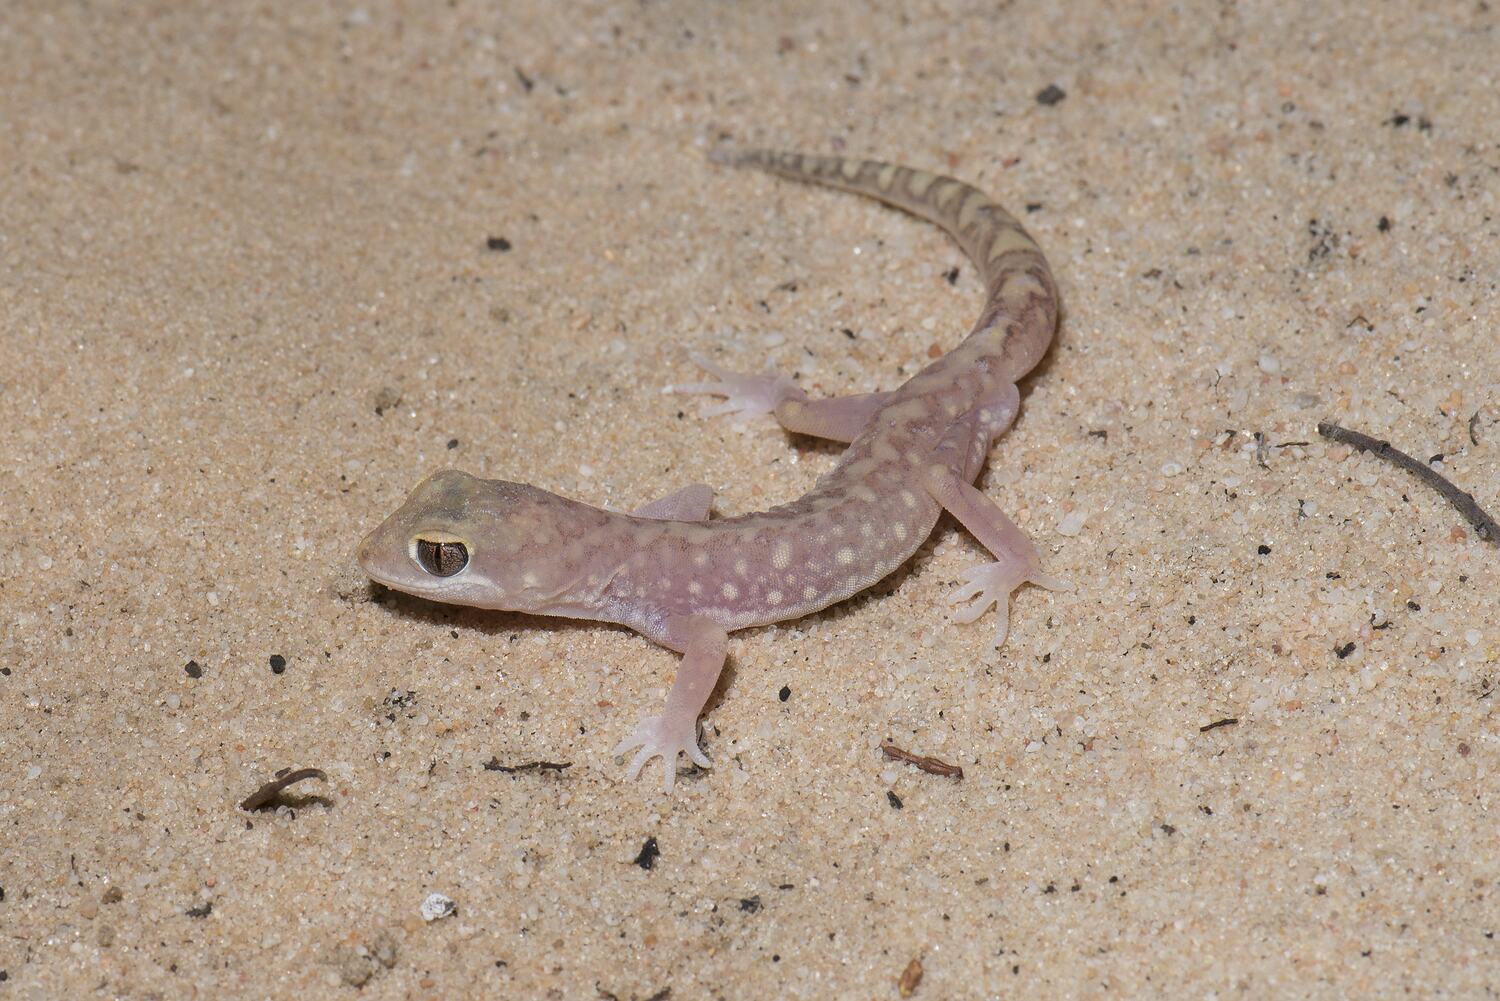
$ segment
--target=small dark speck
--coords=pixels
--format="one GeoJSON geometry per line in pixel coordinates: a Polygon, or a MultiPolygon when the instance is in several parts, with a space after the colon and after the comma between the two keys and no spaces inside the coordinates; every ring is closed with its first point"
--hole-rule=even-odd
{"type": "Polygon", "coordinates": [[[851,340],[856,340],[855,330],[846,327],[841,329],[841,331],[845,337],[851,340]]]}
{"type": "Polygon", "coordinates": [[[1037,93],[1036,98],[1037,102],[1048,107],[1056,105],[1066,97],[1066,92],[1055,84],[1050,84],[1037,93]]]}
{"type": "Polygon", "coordinates": [[[279,654],[274,654],[269,657],[269,666],[274,674],[279,675],[285,671],[287,664],[286,658],[279,654]]]}
{"type": "Polygon", "coordinates": [[[1034,202],[1024,204],[1025,212],[1029,214],[1035,214],[1043,209],[1043,203],[1034,202]]]}
{"type": "Polygon", "coordinates": [[[1356,645],[1354,641],[1350,641],[1341,647],[1335,647],[1334,651],[1339,659],[1345,659],[1356,649],[1356,645]]]}
{"type": "Polygon", "coordinates": [[[956,285],[961,270],[955,266],[944,272],[943,276],[950,286],[956,285]]]}
{"type": "Polygon", "coordinates": [[[1042,890],[1043,894],[1052,894],[1056,893],[1056,888],[1055,884],[1050,883],[1042,890]]]}
{"type": "Polygon", "coordinates": [[[656,837],[647,837],[640,851],[634,860],[634,864],[645,870],[651,870],[660,854],[656,837]]]}
{"type": "Polygon", "coordinates": [[[8,972],[4,970],[0,970],[0,982],[4,982],[8,980],[8,972]]]}
{"type": "Polygon", "coordinates": [[[213,907],[212,902],[205,902],[204,904],[190,908],[184,912],[186,916],[193,918],[201,918],[209,916],[212,912],[213,907]]]}
{"type": "Polygon", "coordinates": [[[1421,611],[1421,606],[1414,600],[1409,599],[1406,603],[1407,608],[1412,611],[1421,611]]]}
{"type": "Polygon", "coordinates": [[[8,667],[0,667],[0,676],[10,677],[11,673],[11,669],[8,667]]]}
{"type": "Polygon", "coordinates": [[[1384,123],[1398,128],[1403,127],[1410,122],[1410,116],[1399,112],[1394,114],[1384,123]]]}
{"type": "Polygon", "coordinates": [[[1159,827],[1166,835],[1171,836],[1176,833],[1177,829],[1174,825],[1163,823],[1159,827]]]}
{"type": "Polygon", "coordinates": [[[762,907],[761,897],[755,896],[740,899],[739,904],[739,908],[742,912],[751,913],[757,913],[762,907]]]}
{"type": "Polygon", "coordinates": [[[892,791],[888,790],[886,793],[887,798],[892,808],[899,810],[903,808],[904,805],[901,799],[892,791]]]}
{"type": "Polygon", "coordinates": [[[1257,551],[1259,555],[1269,555],[1271,551],[1270,545],[1262,544],[1258,546],[1257,551]]]}
{"type": "Polygon", "coordinates": [[[446,444],[446,448],[449,450],[454,450],[459,446],[460,442],[458,438],[451,438],[446,444]]]}
{"type": "Polygon", "coordinates": [[[189,660],[185,666],[184,670],[188,677],[195,679],[201,678],[203,674],[202,667],[194,660],[189,660]]]}
{"type": "Polygon", "coordinates": [[[789,686],[783,686],[778,693],[778,697],[781,702],[787,702],[792,694],[789,686]]]}
{"type": "Polygon", "coordinates": [[[1389,231],[1392,225],[1391,221],[1387,216],[1383,215],[1379,218],[1377,225],[1378,231],[1384,233],[1389,231]]]}
{"type": "Polygon", "coordinates": [[[486,239],[486,248],[492,251],[507,252],[513,248],[511,242],[505,237],[492,237],[486,239]]]}

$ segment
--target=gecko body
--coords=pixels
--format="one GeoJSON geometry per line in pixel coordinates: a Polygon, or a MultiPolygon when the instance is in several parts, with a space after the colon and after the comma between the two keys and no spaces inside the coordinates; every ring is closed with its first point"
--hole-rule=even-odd
{"type": "Polygon", "coordinates": [[[662,713],[644,717],[616,753],[637,750],[628,770],[633,777],[652,756],[662,756],[664,788],[671,791],[679,753],[707,767],[697,740],[697,719],[724,665],[728,632],[807,615],[869,587],[901,565],[922,543],[946,509],[997,558],[969,571],[954,600],[971,602],[953,617],[971,622],[994,604],[998,608],[997,645],[1006,637],[1008,595],[1025,581],[1062,589],[1067,583],[1043,574],[1036,551],[1018,528],[973,485],[993,441],[1009,427],[1019,408],[1016,381],[1040,360],[1051,341],[1057,318],[1057,291],[1043,254],[1014,217],[962,181],[892,164],[764,151],[712,155],[714,160],[872,196],[942,226],[975,264],[987,288],[984,308],[966,340],[893,391],[813,401],[785,377],[739,375],[697,358],[717,380],[675,388],[725,397],[717,412],[772,413],[786,429],[848,443],[848,449],[808,495],[767,511],[709,520],[710,488],[693,485],[627,514],[602,510],[525,484],[479,479],[453,469],[434,473],[361,543],[357,558],[369,576],[388,586],[439,601],[620,623],[684,656],[662,713]]]}

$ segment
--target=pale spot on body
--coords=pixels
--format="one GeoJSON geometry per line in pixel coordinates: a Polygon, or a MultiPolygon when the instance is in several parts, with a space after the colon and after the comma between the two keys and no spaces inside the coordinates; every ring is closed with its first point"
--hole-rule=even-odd
{"type": "Polygon", "coordinates": [[[853,549],[849,547],[843,547],[837,551],[835,557],[837,562],[841,565],[852,565],[855,560],[855,554],[853,549]]]}
{"type": "Polygon", "coordinates": [[[724,598],[732,601],[739,597],[739,589],[734,583],[727,582],[722,585],[721,593],[724,598]]]}
{"type": "Polygon", "coordinates": [[[771,561],[774,568],[778,570],[785,570],[790,566],[792,554],[792,548],[789,542],[782,540],[778,540],[773,547],[771,555],[771,561]]]}
{"type": "Polygon", "coordinates": [[[819,592],[815,587],[809,585],[804,587],[802,592],[804,601],[811,601],[817,597],[819,592]]]}
{"type": "Polygon", "coordinates": [[[737,558],[734,564],[734,571],[737,576],[743,577],[747,576],[749,568],[748,560],[742,558],[737,558]]]}
{"type": "Polygon", "coordinates": [[[783,593],[779,590],[769,590],[765,597],[767,604],[774,606],[780,605],[784,599],[783,593]]]}
{"type": "Polygon", "coordinates": [[[900,493],[900,498],[903,505],[910,509],[914,509],[917,505],[917,500],[915,495],[909,490],[903,489],[900,493]]]}
{"type": "Polygon", "coordinates": [[[907,539],[909,533],[905,525],[899,522],[892,524],[892,534],[898,541],[903,542],[907,539]]]}
{"type": "Polygon", "coordinates": [[[691,595],[697,596],[702,594],[703,589],[701,584],[697,581],[693,581],[688,584],[688,590],[691,595]]]}
{"type": "Polygon", "coordinates": [[[698,550],[693,553],[691,560],[694,565],[701,568],[706,566],[709,560],[708,552],[702,550],[698,550]]]}

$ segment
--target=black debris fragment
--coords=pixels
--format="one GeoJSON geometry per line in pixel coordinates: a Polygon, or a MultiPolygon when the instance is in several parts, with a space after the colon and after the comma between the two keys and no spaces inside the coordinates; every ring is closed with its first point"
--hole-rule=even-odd
{"type": "Polygon", "coordinates": [[[1067,96],[1065,91],[1055,84],[1050,84],[1036,94],[1036,101],[1043,106],[1051,107],[1061,102],[1067,96]]]}
{"type": "Polygon", "coordinates": [[[660,854],[657,839],[653,836],[646,839],[639,853],[633,861],[634,864],[645,870],[652,870],[660,854]]]}

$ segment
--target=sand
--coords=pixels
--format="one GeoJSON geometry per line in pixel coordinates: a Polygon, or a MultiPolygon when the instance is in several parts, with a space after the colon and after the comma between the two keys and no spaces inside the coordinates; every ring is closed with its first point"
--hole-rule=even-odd
{"type": "Polygon", "coordinates": [[[1487,4],[576,4],[7,4],[0,14],[0,915],[0,998],[840,998],[1485,996],[1499,986],[1500,552],[1410,474],[1317,436],[1320,419],[1385,437],[1500,508],[1500,11],[1487,4]],[[981,300],[973,270],[935,229],[863,200],[708,165],[703,153],[721,141],[886,158],[965,177],[1015,209],[1050,256],[1065,302],[1059,337],[980,481],[1078,590],[1017,594],[1008,643],[949,619],[946,594],[983,553],[951,520],[898,576],[827,613],[734,636],[728,675],[703,720],[711,771],[684,774],[673,797],[625,778],[610,750],[663,695],[678,658],[619,628],[436,606],[372,589],[351,561],[355,545],[423,475],[448,464],[623,508],[699,480],[714,487],[720,516],[763,508],[806,491],[838,451],[754,421],[742,429],[661,388],[693,377],[690,351],[748,371],[772,364],[818,395],[891,388],[964,334],[981,300]],[[284,768],[321,770],[254,814],[238,804],[284,768]],[[885,758],[884,741],[963,767],[959,780],[885,758]]]}

